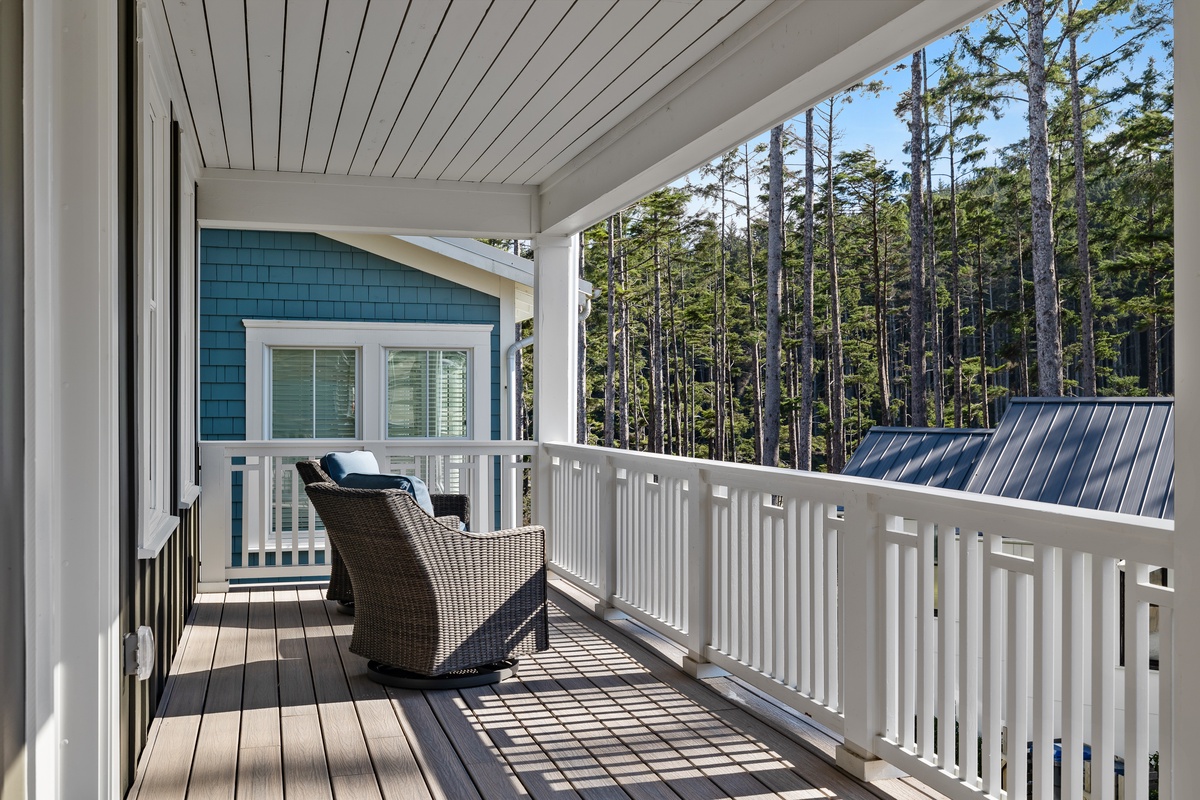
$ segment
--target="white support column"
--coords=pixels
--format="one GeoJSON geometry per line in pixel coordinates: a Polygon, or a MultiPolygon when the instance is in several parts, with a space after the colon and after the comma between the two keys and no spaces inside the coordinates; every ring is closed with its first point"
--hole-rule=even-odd
{"type": "MultiPolygon", "coordinates": [[[[1200,115],[1200,83],[1186,79],[1175,82],[1175,273],[1177,361],[1176,370],[1175,457],[1176,461],[1175,544],[1176,607],[1183,612],[1171,615],[1175,627],[1174,658],[1174,742],[1177,748],[1173,762],[1175,797],[1189,796],[1200,784],[1200,759],[1193,757],[1200,739],[1200,682],[1191,677],[1188,667],[1200,663],[1200,583],[1200,494],[1195,490],[1200,484],[1200,361],[1189,354],[1191,345],[1200,340],[1200,115]]],[[[1175,72],[1179,76],[1200,75],[1200,6],[1193,2],[1175,2],[1175,72]]]]}
{"type": "Polygon", "coordinates": [[[539,235],[535,241],[535,287],[534,332],[537,338],[534,348],[534,418],[535,436],[539,441],[573,443],[575,439],[578,300],[578,239],[577,235],[559,236],[539,235]]]}
{"type": "MultiPolygon", "coordinates": [[[[576,420],[576,359],[578,303],[578,239],[576,235],[559,236],[539,235],[535,241],[534,264],[534,386],[533,399],[535,440],[542,442],[574,443],[576,420]]],[[[540,458],[534,489],[536,515],[533,522],[543,525],[550,520],[550,473],[548,461],[543,454],[540,458]]]]}
{"type": "Polygon", "coordinates": [[[117,122],[119,117],[117,4],[74,0],[26,0],[24,8],[26,239],[26,503],[28,795],[40,798],[114,797],[119,795],[119,463],[120,445],[118,297],[120,282],[117,122]]]}

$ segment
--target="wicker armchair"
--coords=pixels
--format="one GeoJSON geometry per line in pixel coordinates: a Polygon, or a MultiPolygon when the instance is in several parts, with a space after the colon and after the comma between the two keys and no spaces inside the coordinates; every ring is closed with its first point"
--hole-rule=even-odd
{"type": "MultiPolygon", "coordinates": [[[[349,614],[354,614],[354,600],[352,584],[348,573],[332,539],[329,544],[331,573],[329,585],[327,589],[327,599],[337,602],[339,610],[349,614]]],[[[432,494],[431,498],[438,521],[456,528],[461,521],[465,527],[470,525],[469,498],[466,494],[432,494]]],[[[332,478],[322,469],[319,460],[311,459],[295,463],[296,470],[306,486],[316,483],[333,483],[332,478]]]]}
{"type": "Polygon", "coordinates": [[[477,685],[493,682],[513,673],[516,657],[548,649],[544,528],[535,526],[482,534],[461,531],[426,515],[405,491],[392,489],[351,489],[320,481],[305,487],[353,581],[356,613],[350,651],[370,660],[369,676],[382,683],[419,688],[477,685]]]}

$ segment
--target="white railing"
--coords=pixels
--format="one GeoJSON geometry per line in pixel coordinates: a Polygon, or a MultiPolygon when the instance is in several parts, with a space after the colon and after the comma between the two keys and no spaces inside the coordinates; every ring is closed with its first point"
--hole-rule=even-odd
{"type": "Polygon", "coordinates": [[[521,525],[527,518],[526,485],[538,446],[532,442],[423,440],[360,442],[309,440],[202,442],[200,446],[202,519],[201,536],[201,590],[223,591],[231,580],[324,577],[330,574],[324,529],[318,515],[311,511],[294,463],[332,451],[366,449],[374,453],[383,471],[421,477],[433,493],[468,494],[471,502],[472,530],[484,530],[521,525]]]}
{"type": "Polygon", "coordinates": [[[547,515],[550,566],[557,574],[686,647],[692,660],[712,662],[845,736],[849,750],[882,758],[952,797],[1026,797],[1026,791],[1005,792],[1006,787],[1027,787],[1033,798],[1149,798],[1151,754],[1158,753],[1158,797],[1171,798],[1171,591],[1150,578],[1174,566],[1171,522],[858,479],[562,444],[545,444],[540,467],[550,497],[538,505],[547,515]],[[1116,780],[1112,764],[1123,757],[1124,778],[1116,780]],[[1061,767],[1055,775],[1055,740],[1061,740],[1061,767]]]}

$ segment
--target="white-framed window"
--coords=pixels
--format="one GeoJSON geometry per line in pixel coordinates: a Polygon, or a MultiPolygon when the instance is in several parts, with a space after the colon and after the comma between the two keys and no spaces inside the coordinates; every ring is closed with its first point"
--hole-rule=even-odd
{"type": "Polygon", "coordinates": [[[265,426],[271,439],[358,439],[359,375],[359,350],[352,347],[314,347],[270,346],[268,350],[270,362],[268,383],[270,424],[265,426]]]}
{"type": "Polygon", "coordinates": [[[377,441],[392,438],[489,438],[491,429],[491,326],[418,323],[315,322],[243,319],[246,330],[246,430],[248,439],[308,438],[377,441]]]}
{"type": "Polygon", "coordinates": [[[155,49],[143,17],[138,74],[140,113],[138,132],[138,273],[135,299],[137,343],[137,390],[138,556],[154,558],[179,524],[174,501],[177,488],[172,460],[176,421],[173,386],[172,243],[173,219],[172,142],[171,109],[161,88],[165,83],[155,68],[155,49]]]}

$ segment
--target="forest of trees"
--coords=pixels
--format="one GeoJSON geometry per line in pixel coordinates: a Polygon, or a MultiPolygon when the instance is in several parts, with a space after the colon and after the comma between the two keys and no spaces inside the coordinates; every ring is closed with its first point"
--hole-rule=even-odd
{"type": "Polygon", "coordinates": [[[608,446],[838,472],[871,425],[990,426],[1014,396],[1160,395],[1172,392],[1173,239],[1171,6],[1167,0],[1018,0],[956,35],[937,57],[921,51],[879,79],[850,88],[772,132],[768,141],[732,149],[680,186],[664,188],[584,233],[581,274],[598,288],[592,315],[581,329],[580,441],[608,446]],[[847,104],[884,91],[884,80],[903,90],[894,113],[908,125],[904,164],[882,162],[871,148],[843,149],[840,115],[847,104]],[[986,140],[986,121],[1001,114],[1028,119],[1027,135],[1012,144],[986,140]]]}

